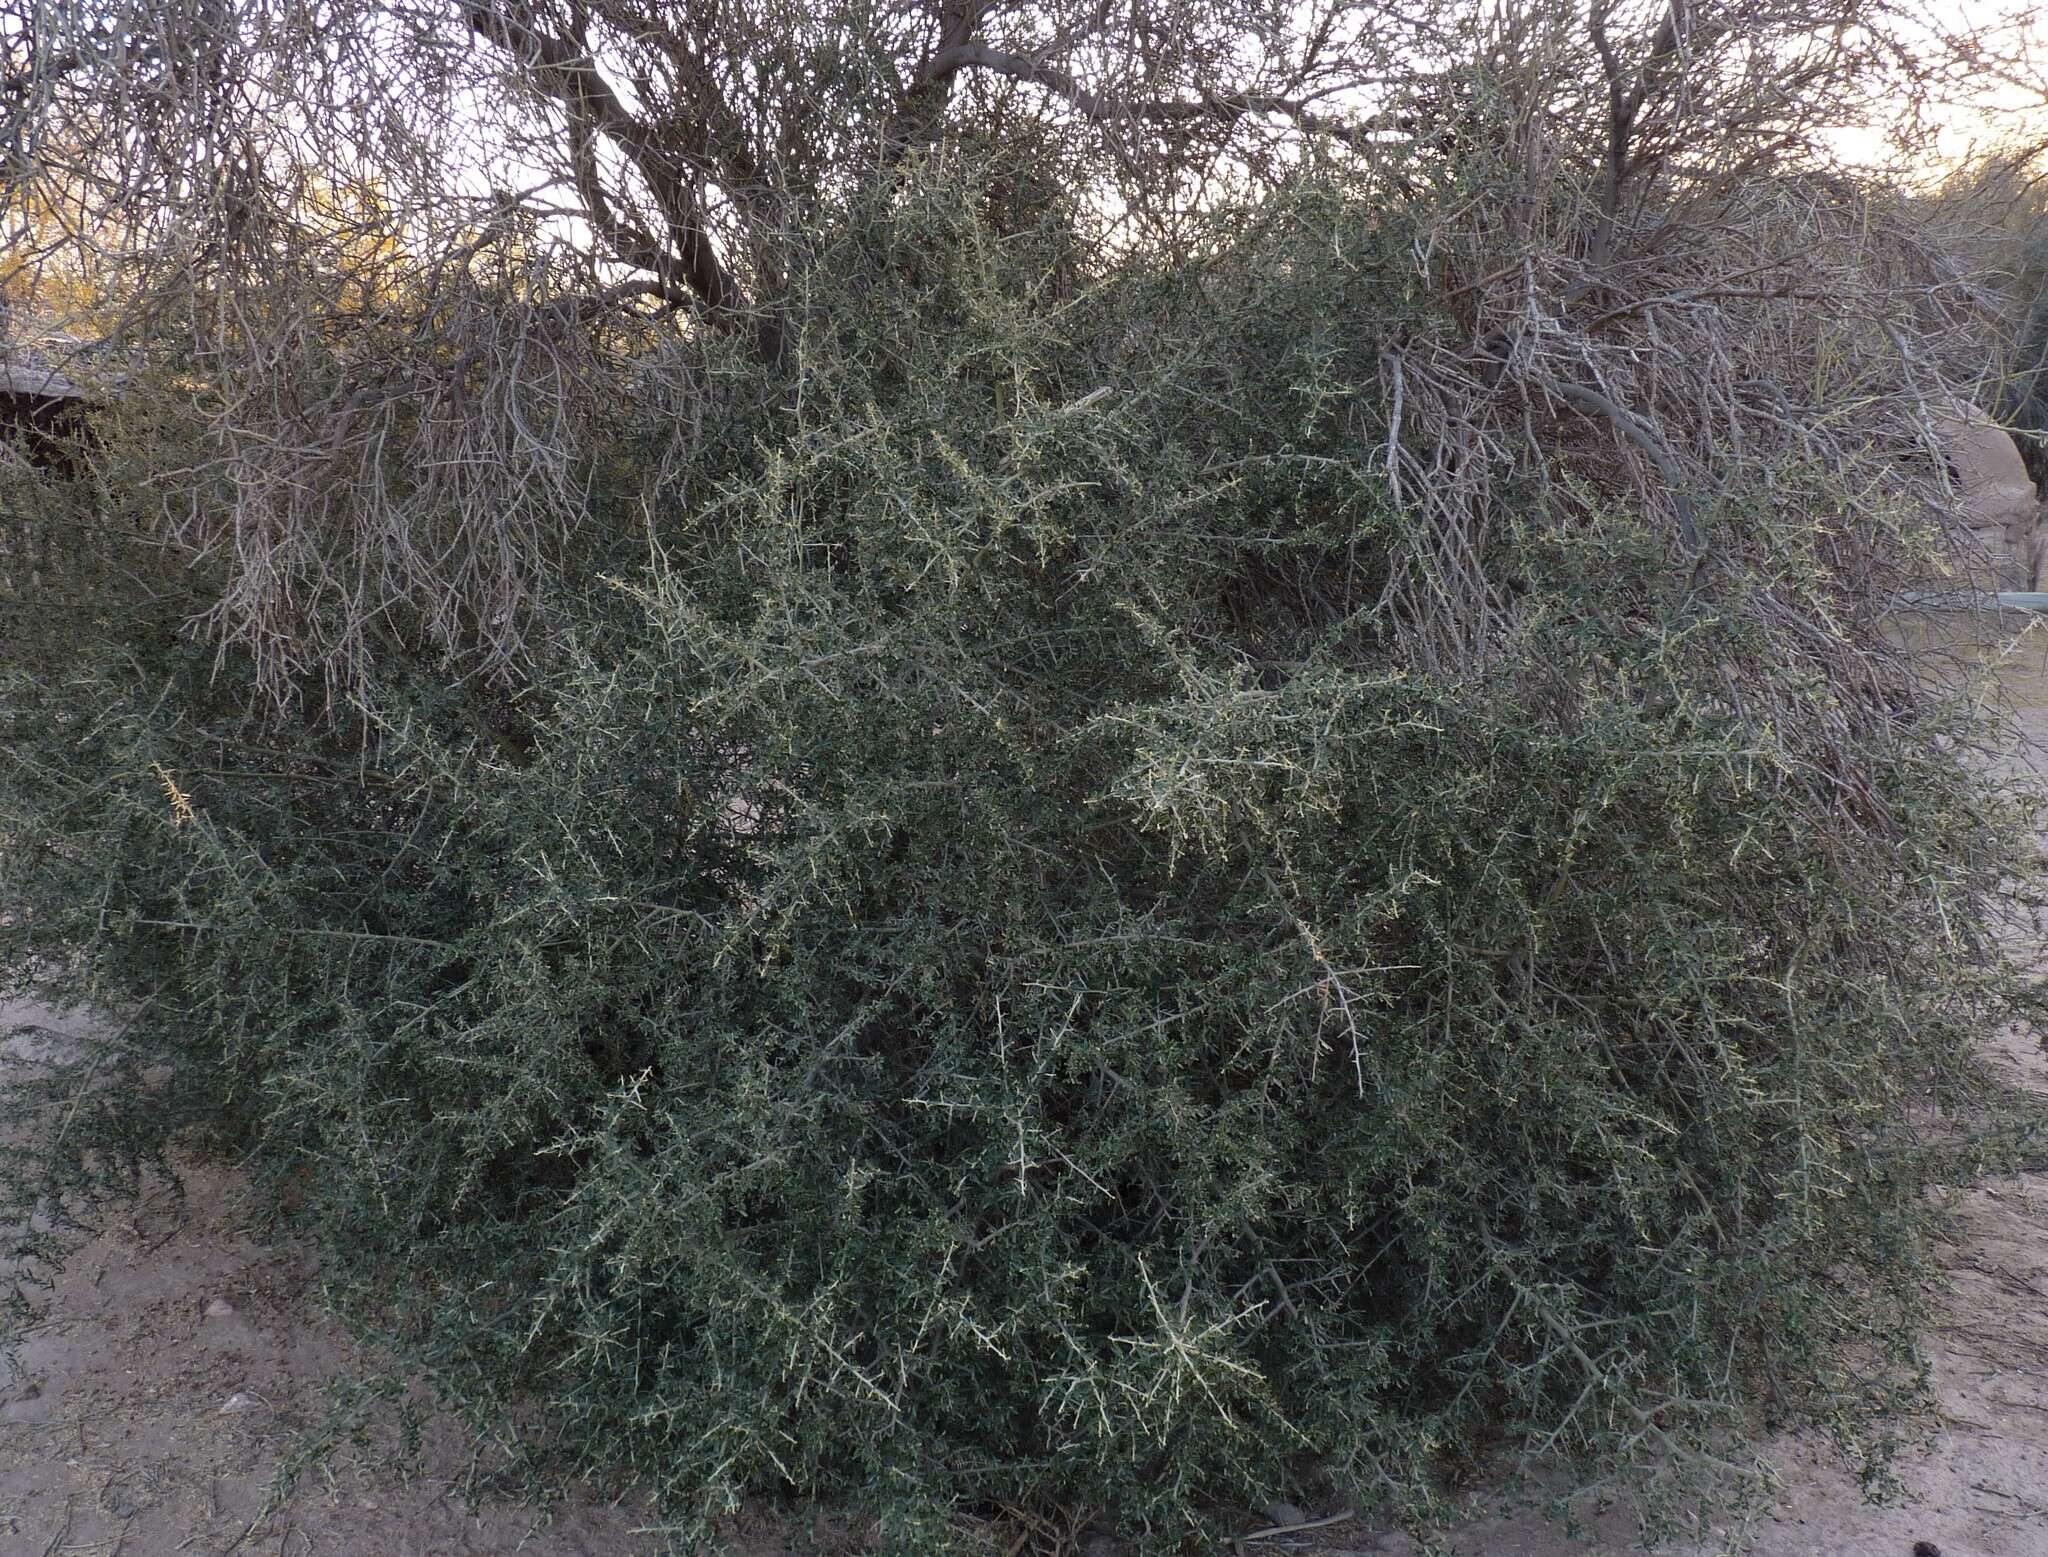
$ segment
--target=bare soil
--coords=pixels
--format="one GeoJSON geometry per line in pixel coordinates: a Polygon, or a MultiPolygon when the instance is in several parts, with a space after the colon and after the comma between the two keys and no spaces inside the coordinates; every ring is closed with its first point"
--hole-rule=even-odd
{"type": "MultiPolygon", "coordinates": [[[[328,1419],[328,1385],[360,1369],[364,1359],[316,1306],[317,1275],[305,1254],[254,1240],[235,1172],[217,1163],[191,1163],[180,1196],[157,1186],[65,1269],[15,1371],[0,1371],[0,1557],[159,1557],[257,1552],[282,1557],[434,1557],[522,1552],[538,1557],[632,1557],[661,1550],[644,1512],[572,1488],[553,1511],[492,1500],[476,1479],[488,1457],[445,1420],[432,1423],[417,1462],[397,1453],[396,1408],[384,1410],[366,1443],[340,1445],[277,1498],[271,1493],[328,1419]]],[[[2048,1557],[2048,1173],[1984,1182],[1960,1197],[1954,1242],[1945,1250],[1946,1312],[1929,1345],[1938,1413],[1925,1444],[1899,1465],[1904,1497],[1874,1506],[1850,1473],[1815,1439],[1791,1435],[1768,1446],[1778,1479],[1776,1500],[1750,1521],[1709,1541],[1664,1546],[1665,1557],[1699,1557],[1731,1546],[1761,1557],[1912,1557],[1921,1541],[1948,1557],[2048,1557]]],[[[1437,1539],[1448,1557],[1593,1557],[1636,1547],[1634,1523],[1614,1512],[1569,1535],[1537,1516],[1472,1523],[1437,1539]]],[[[1248,1542],[1242,1551],[1418,1557],[1425,1547],[1410,1535],[1344,1523],[1248,1542]]],[[[2029,1043],[1990,1037],[1992,1058],[2048,1104],[2048,1058],[2029,1043]]],[[[761,1532],[736,1532],[735,1552],[776,1557],[789,1545],[761,1532]]],[[[2048,710],[2025,716],[2031,737],[2048,739],[2048,710]]],[[[1107,1557],[1116,1547],[1099,1536],[1082,1544],[1087,1557],[1107,1557]]],[[[0,1026],[26,1018],[15,1008],[0,1010],[0,1026]]]]}
{"type": "MultiPolygon", "coordinates": [[[[373,1412],[374,1432],[362,1445],[344,1441],[293,1478],[338,1422],[327,1386],[363,1375],[369,1361],[317,1307],[317,1271],[303,1250],[266,1245],[253,1238],[238,1174],[217,1161],[181,1163],[179,1188],[157,1183],[68,1262],[11,1372],[0,1365],[0,1553],[7,1557],[156,1557],[160,1554],[272,1554],[282,1557],[428,1557],[525,1552],[547,1557],[621,1557],[660,1549],[638,1511],[574,1495],[554,1514],[486,1499],[480,1512],[469,1504],[491,1457],[444,1420],[431,1422],[417,1458],[400,1453],[400,1412],[394,1403],[373,1412]],[[272,1495],[288,1479],[296,1483],[280,1501],[272,1495]]],[[[0,1028],[49,1014],[0,1005],[0,1028]]]]}

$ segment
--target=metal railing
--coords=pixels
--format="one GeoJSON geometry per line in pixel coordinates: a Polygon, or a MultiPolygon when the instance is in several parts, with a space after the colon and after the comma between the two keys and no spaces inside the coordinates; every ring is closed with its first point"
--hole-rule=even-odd
{"type": "Polygon", "coordinates": [[[2010,610],[2033,612],[2048,612],[2048,591],[1987,591],[1957,589],[1946,591],[1909,591],[1899,597],[1900,603],[1922,609],[1979,611],[2010,610]]]}

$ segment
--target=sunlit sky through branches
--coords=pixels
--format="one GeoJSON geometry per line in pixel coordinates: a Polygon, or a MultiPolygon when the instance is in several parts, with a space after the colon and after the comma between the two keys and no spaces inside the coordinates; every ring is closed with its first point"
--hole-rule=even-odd
{"type": "MultiPolygon", "coordinates": [[[[1931,23],[1950,35],[1977,38],[1987,59],[2005,62],[1965,72],[1948,85],[1952,100],[1930,114],[1929,138],[1902,173],[1938,178],[1961,163],[1994,150],[2048,146],[2048,8],[2015,0],[1929,0],[1924,13],[1931,23]]],[[[1897,152],[1887,149],[1881,127],[1847,127],[1837,135],[1837,148],[1854,161],[1873,165],[1895,163],[1897,152]]]]}

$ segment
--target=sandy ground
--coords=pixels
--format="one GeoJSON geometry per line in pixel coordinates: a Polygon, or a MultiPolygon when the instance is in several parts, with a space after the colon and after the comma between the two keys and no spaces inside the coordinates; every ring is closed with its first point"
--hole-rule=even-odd
{"type": "MultiPolygon", "coordinates": [[[[301,1251],[262,1245],[248,1235],[237,1176],[219,1164],[193,1163],[181,1169],[183,1195],[155,1186],[69,1262],[12,1372],[0,1365],[0,1557],[138,1557],[239,1553],[281,1557],[429,1557],[526,1552],[553,1557],[621,1557],[660,1549],[633,1512],[574,1497],[544,1529],[540,1511],[498,1503],[477,1514],[462,1494],[478,1474],[479,1456],[447,1422],[434,1423],[416,1464],[399,1452],[399,1413],[394,1405],[374,1412],[377,1430],[365,1445],[344,1442],[272,1508],[272,1488],[334,1421],[327,1386],[363,1369],[362,1354],[316,1310],[316,1272],[301,1251]]],[[[0,1029],[43,1015],[18,1006],[0,1006],[0,1029]]]]}
{"type": "MultiPolygon", "coordinates": [[[[433,1425],[417,1465],[399,1456],[394,1411],[363,1446],[345,1444],[277,1501],[270,1488],[328,1416],[327,1384],[346,1378],[358,1354],[314,1304],[314,1271],[300,1252],[257,1244],[246,1232],[233,1172],[195,1164],[179,1198],[159,1188],[83,1250],[64,1273],[14,1372],[0,1371],[0,1557],[156,1557],[240,1553],[296,1557],[434,1557],[522,1552],[538,1557],[635,1557],[661,1548],[636,1511],[572,1493],[554,1514],[486,1499],[479,1513],[464,1495],[478,1461],[470,1445],[446,1423],[433,1425]]],[[[1778,1477],[1777,1501],[1749,1524],[1714,1541],[1664,1547],[1664,1557],[1707,1557],[1732,1539],[1759,1557],[1914,1557],[1917,1543],[1932,1543],[1943,1557],[2048,1557],[2048,1173],[1984,1183],[1962,1197],[1956,1242],[1944,1252],[1949,1300],[1930,1348],[1940,1418],[1929,1445],[1900,1465],[1906,1498],[1887,1507],[1868,1505],[1854,1479],[1815,1442],[1793,1436],[1768,1446],[1778,1477]]],[[[1442,1538],[1448,1557],[1587,1557],[1635,1549],[1632,1523],[1616,1514],[1571,1537],[1534,1517],[1473,1524],[1442,1538]]],[[[1344,1523],[1248,1543],[1245,1552],[1414,1557],[1423,1550],[1410,1536],[1344,1523]]],[[[2048,1058],[2027,1044],[1992,1040],[1995,1060],[2048,1103],[2048,1058]]],[[[734,1548],[750,1557],[780,1557],[786,1543],[759,1535],[734,1548]]],[[[1111,1557],[1117,1547],[1100,1537],[1083,1542],[1083,1557],[1111,1557]]],[[[2028,715],[2030,735],[2048,740],[2048,711],[2028,715]]],[[[18,1008],[0,1008],[0,1027],[25,1019],[18,1008]]]]}

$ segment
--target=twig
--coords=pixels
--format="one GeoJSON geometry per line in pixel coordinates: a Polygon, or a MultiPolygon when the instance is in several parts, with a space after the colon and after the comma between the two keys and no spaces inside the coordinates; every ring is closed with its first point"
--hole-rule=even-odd
{"type": "Polygon", "coordinates": [[[1676,511],[1682,538],[1688,552],[1696,555],[1703,549],[1691,497],[1684,490],[1684,475],[1667,443],[1646,421],[1596,390],[1545,377],[1540,384],[1563,400],[1604,414],[1612,424],[1651,459],[1668,486],[1676,511]]]}
{"type": "Polygon", "coordinates": [[[1241,1547],[1250,1543],[1265,1541],[1276,1537],[1326,1528],[1345,1523],[1358,1517],[1356,1510],[1348,1510],[1337,1514],[1318,1519],[1267,1527],[1233,1539],[1232,1544],[1241,1547]]]}

